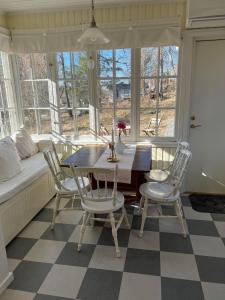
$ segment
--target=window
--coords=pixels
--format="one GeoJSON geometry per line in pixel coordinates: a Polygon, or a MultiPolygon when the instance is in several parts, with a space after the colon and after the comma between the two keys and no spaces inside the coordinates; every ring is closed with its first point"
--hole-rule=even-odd
{"type": "Polygon", "coordinates": [[[9,135],[15,130],[16,126],[16,118],[14,101],[14,97],[12,87],[12,82],[10,74],[10,67],[9,63],[8,56],[6,53],[0,52],[0,137],[5,137],[3,136],[9,135]]]}
{"type": "Polygon", "coordinates": [[[168,46],[164,47],[159,47],[143,48],[140,50],[141,58],[140,90],[140,136],[161,137],[174,137],[175,133],[176,96],[177,90],[178,49],[176,46],[168,46]]]}
{"type": "Polygon", "coordinates": [[[99,108],[99,117],[100,129],[103,129],[104,133],[106,134],[111,132],[113,120],[117,121],[122,120],[126,122],[128,130],[126,131],[128,136],[130,134],[131,122],[131,53],[131,49],[115,49],[113,50],[102,50],[98,51],[98,58],[97,79],[99,108]]]}
{"type": "Polygon", "coordinates": [[[23,114],[24,124],[25,126],[31,134],[37,133],[38,134],[47,134],[52,132],[51,116],[50,112],[49,91],[51,91],[50,86],[51,83],[49,79],[48,72],[48,67],[46,54],[25,54],[21,55],[17,55],[17,63],[19,74],[21,97],[21,103],[23,114]]]}
{"type": "Polygon", "coordinates": [[[87,56],[85,52],[61,52],[63,53],[56,53],[57,65],[58,93],[59,97],[60,117],[61,129],[61,133],[65,135],[71,135],[80,136],[89,134],[89,106],[88,83],[87,56]]]}

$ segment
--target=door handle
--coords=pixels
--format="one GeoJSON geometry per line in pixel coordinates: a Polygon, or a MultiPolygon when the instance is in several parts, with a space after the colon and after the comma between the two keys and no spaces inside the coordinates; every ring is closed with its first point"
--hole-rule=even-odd
{"type": "Polygon", "coordinates": [[[198,127],[202,127],[202,125],[198,124],[200,125],[196,125],[192,124],[191,123],[190,128],[194,128],[193,129],[198,127]]]}

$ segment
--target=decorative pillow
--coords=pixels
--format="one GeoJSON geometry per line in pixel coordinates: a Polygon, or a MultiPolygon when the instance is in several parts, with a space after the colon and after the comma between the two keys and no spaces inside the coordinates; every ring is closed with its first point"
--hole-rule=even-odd
{"type": "Polygon", "coordinates": [[[19,153],[13,140],[10,136],[8,136],[0,140],[0,142],[6,142],[11,144],[15,151],[18,157],[18,160],[21,160],[19,153]]]}
{"type": "Polygon", "coordinates": [[[22,160],[33,155],[37,153],[38,151],[38,149],[36,145],[31,138],[29,134],[25,129],[26,128],[22,127],[14,134],[13,138],[17,149],[22,160]]]}
{"type": "Polygon", "coordinates": [[[0,182],[2,181],[6,181],[10,179],[18,174],[22,171],[22,167],[19,156],[11,139],[7,137],[7,138],[0,140],[0,182]]]}

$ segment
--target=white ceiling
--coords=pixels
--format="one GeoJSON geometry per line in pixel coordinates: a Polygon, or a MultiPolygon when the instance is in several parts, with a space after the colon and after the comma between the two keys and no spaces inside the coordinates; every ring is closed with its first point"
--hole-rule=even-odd
{"type": "MultiPolygon", "coordinates": [[[[90,6],[91,4],[91,0],[0,0],[0,11],[7,12],[13,12],[29,10],[41,10],[60,9],[64,9],[74,7],[79,7],[90,6]]],[[[183,0],[94,0],[95,5],[101,5],[120,4],[144,2],[166,2],[181,1],[185,1],[183,0]]]]}

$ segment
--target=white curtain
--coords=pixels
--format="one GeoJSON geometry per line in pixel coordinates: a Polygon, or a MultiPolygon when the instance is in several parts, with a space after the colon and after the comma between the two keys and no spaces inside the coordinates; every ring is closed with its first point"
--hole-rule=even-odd
{"type": "MultiPolygon", "coordinates": [[[[110,43],[105,46],[105,48],[137,48],[153,46],[163,46],[171,44],[179,46],[181,38],[180,35],[180,28],[176,27],[163,27],[147,26],[149,27],[135,28],[129,31],[128,27],[117,29],[105,29],[104,32],[110,40],[110,43]]],[[[12,36],[11,51],[17,53],[39,53],[63,51],[83,50],[77,41],[78,37],[81,35],[81,31],[70,30],[63,32],[50,32],[43,34],[43,32],[25,32],[13,31],[12,36]]]]}
{"type": "Polygon", "coordinates": [[[0,51],[6,52],[10,52],[11,48],[10,50],[10,40],[9,33],[4,33],[0,32],[0,51]]]}

